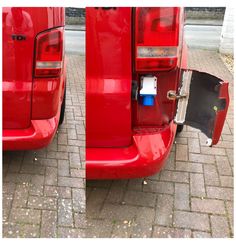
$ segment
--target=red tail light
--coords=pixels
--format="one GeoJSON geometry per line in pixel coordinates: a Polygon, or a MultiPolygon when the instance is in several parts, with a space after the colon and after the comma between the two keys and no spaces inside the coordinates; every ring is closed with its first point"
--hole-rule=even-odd
{"type": "Polygon", "coordinates": [[[146,71],[167,70],[171,69],[175,67],[177,63],[178,54],[179,36],[179,24],[180,8],[174,7],[142,7],[140,8],[136,8],[135,33],[135,65],[137,71],[146,71]]]}
{"type": "Polygon", "coordinates": [[[64,38],[63,33],[63,28],[56,28],[58,29],[53,29],[46,32],[40,33],[36,38],[36,43],[35,66],[35,77],[56,77],[60,75],[61,74],[63,55],[64,51],[63,42],[64,38]]]}

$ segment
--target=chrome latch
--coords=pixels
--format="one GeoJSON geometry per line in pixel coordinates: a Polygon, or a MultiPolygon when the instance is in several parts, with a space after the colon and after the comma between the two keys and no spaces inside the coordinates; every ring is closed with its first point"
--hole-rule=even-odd
{"type": "Polygon", "coordinates": [[[187,98],[188,95],[186,94],[177,94],[175,91],[171,90],[167,92],[167,98],[170,100],[176,100],[184,98],[187,98]]]}

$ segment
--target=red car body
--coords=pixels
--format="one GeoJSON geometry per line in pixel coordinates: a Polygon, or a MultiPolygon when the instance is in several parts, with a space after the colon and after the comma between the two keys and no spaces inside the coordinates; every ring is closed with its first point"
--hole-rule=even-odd
{"type": "Polygon", "coordinates": [[[187,70],[187,48],[184,41],[184,10],[180,8],[132,8],[110,7],[102,8],[86,8],[86,179],[114,179],[135,178],[153,175],[161,169],[170,152],[176,134],[177,124],[185,123],[200,129],[207,135],[209,145],[216,144],[219,139],[226,115],[229,101],[228,90],[228,83],[214,76],[203,72],[187,70]],[[150,89],[149,84],[154,84],[149,93],[145,94],[142,89],[150,89]],[[183,95],[181,91],[190,91],[183,95]],[[184,116],[180,113],[184,107],[184,116]]]}
{"type": "Polygon", "coordinates": [[[11,7],[7,8],[3,8],[2,18],[3,28],[2,32],[3,52],[3,78],[2,82],[3,98],[3,150],[18,150],[37,149],[47,146],[51,141],[57,129],[60,119],[63,121],[64,110],[63,105],[65,89],[66,73],[64,47],[64,39],[65,13],[64,8],[40,7],[11,7]]]}

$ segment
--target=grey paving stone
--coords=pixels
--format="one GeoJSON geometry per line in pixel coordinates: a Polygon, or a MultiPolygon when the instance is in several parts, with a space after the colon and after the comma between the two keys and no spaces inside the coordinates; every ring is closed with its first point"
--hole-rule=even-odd
{"type": "Polygon", "coordinates": [[[217,238],[225,238],[230,236],[228,224],[227,219],[228,218],[220,216],[212,215],[210,218],[211,222],[212,232],[212,237],[217,238]]]}
{"type": "Polygon", "coordinates": [[[168,195],[164,194],[159,194],[158,197],[156,211],[155,220],[155,224],[166,226],[170,226],[172,224],[173,214],[173,210],[174,200],[173,196],[168,195]]]}
{"type": "Polygon", "coordinates": [[[175,211],[174,214],[174,226],[177,227],[181,228],[194,229],[204,231],[210,231],[210,226],[209,219],[207,214],[202,214],[193,212],[179,211],[175,211]]]}
{"type": "Polygon", "coordinates": [[[191,173],[190,176],[190,190],[191,196],[196,196],[203,197],[207,194],[206,193],[205,187],[203,174],[193,173],[191,173]]]}
{"type": "Polygon", "coordinates": [[[191,200],[191,210],[193,211],[205,213],[216,214],[225,214],[225,208],[224,201],[220,200],[209,199],[193,198],[191,200]]]}
{"type": "Polygon", "coordinates": [[[189,186],[188,184],[176,183],[175,184],[175,188],[174,205],[175,209],[180,210],[190,210],[190,201],[189,190],[189,186]]]}
{"type": "Polygon", "coordinates": [[[178,228],[168,227],[155,226],[154,229],[152,237],[155,238],[191,238],[191,230],[189,229],[182,229],[178,228]]]}

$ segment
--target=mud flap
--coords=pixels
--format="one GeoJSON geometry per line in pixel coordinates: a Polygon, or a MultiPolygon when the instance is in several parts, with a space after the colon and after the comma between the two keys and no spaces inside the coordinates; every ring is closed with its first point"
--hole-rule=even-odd
{"type": "Polygon", "coordinates": [[[199,129],[206,135],[208,139],[206,144],[209,146],[216,144],[219,140],[226,116],[229,103],[228,86],[228,82],[223,81],[219,78],[207,73],[201,72],[194,70],[186,70],[183,74],[183,78],[178,97],[177,95],[178,100],[177,111],[175,118],[175,123],[180,124],[178,125],[184,124],[189,125],[195,128],[199,129]]]}

